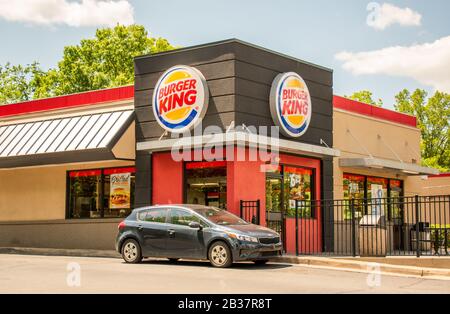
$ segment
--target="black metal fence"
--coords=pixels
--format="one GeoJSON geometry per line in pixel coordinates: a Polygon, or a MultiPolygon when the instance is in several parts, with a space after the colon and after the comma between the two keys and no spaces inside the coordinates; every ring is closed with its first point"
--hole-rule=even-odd
{"type": "Polygon", "coordinates": [[[259,225],[260,223],[260,200],[254,201],[247,201],[241,200],[240,203],[240,214],[241,218],[248,222],[259,225]]]}
{"type": "MultiPolygon", "coordinates": [[[[297,201],[295,211],[295,254],[300,255],[324,255],[359,256],[436,256],[449,255],[450,247],[450,196],[416,196],[412,197],[369,199],[338,200],[330,201],[297,201]]],[[[291,242],[287,239],[287,243],[291,242]]]]}

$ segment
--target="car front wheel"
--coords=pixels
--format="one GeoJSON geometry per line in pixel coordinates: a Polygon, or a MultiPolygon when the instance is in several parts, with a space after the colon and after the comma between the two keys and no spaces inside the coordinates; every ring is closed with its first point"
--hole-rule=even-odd
{"type": "Polygon", "coordinates": [[[220,241],[214,243],[211,246],[208,253],[208,257],[210,262],[214,267],[225,268],[229,267],[233,264],[231,252],[228,246],[225,242],[220,241]]]}
{"type": "Polygon", "coordinates": [[[139,263],[142,261],[142,256],[141,249],[139,244],[136,240],[132,239],[126,239],[122,246],[122,256],[126,263],[130,263],[134,264],[139,263]]]}

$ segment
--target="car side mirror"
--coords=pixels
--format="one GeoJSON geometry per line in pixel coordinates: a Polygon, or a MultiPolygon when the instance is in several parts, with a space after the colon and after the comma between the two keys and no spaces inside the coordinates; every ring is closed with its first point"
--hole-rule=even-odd
{"type": "Polygon", "coordinates": [[[201,230],[203,229],[200,223],[198,222],[191,222],[190,224],[189,222],[189,227],[193,229],[197,229],[201,230]]]}

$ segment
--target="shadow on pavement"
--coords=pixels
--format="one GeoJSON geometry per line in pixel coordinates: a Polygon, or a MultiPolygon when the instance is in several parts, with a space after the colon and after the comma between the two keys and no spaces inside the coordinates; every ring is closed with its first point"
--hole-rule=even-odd
{"type": "MultiPolygon", "coordinates": [[[[140,265],[156,265],[175,266],[198,267],[207,267],[214,268],[208,261],[188,260],[180,260],[175,262],[162,259],[144,259],[140,265]]],[[[292,264],[275,263],[277,264],[269,263],[265,265],[256,265],[251,262],[242,262],[240,263],[234,263],[231,268],[227,268],[231,270],[234,269],[257,270],[265,270],[282,269],[292,267],[292,264]]]]}

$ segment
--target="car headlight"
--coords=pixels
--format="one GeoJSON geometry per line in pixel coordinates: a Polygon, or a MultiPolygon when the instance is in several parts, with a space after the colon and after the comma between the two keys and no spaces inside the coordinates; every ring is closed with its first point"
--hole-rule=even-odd
{"type": "Polygon", "coordinates": [[[244,242],[252,242],[257,243],[259,242],[258,238],[249,236],[243,235],[232,233],[227,233],[230,237],[244,242]]]}

